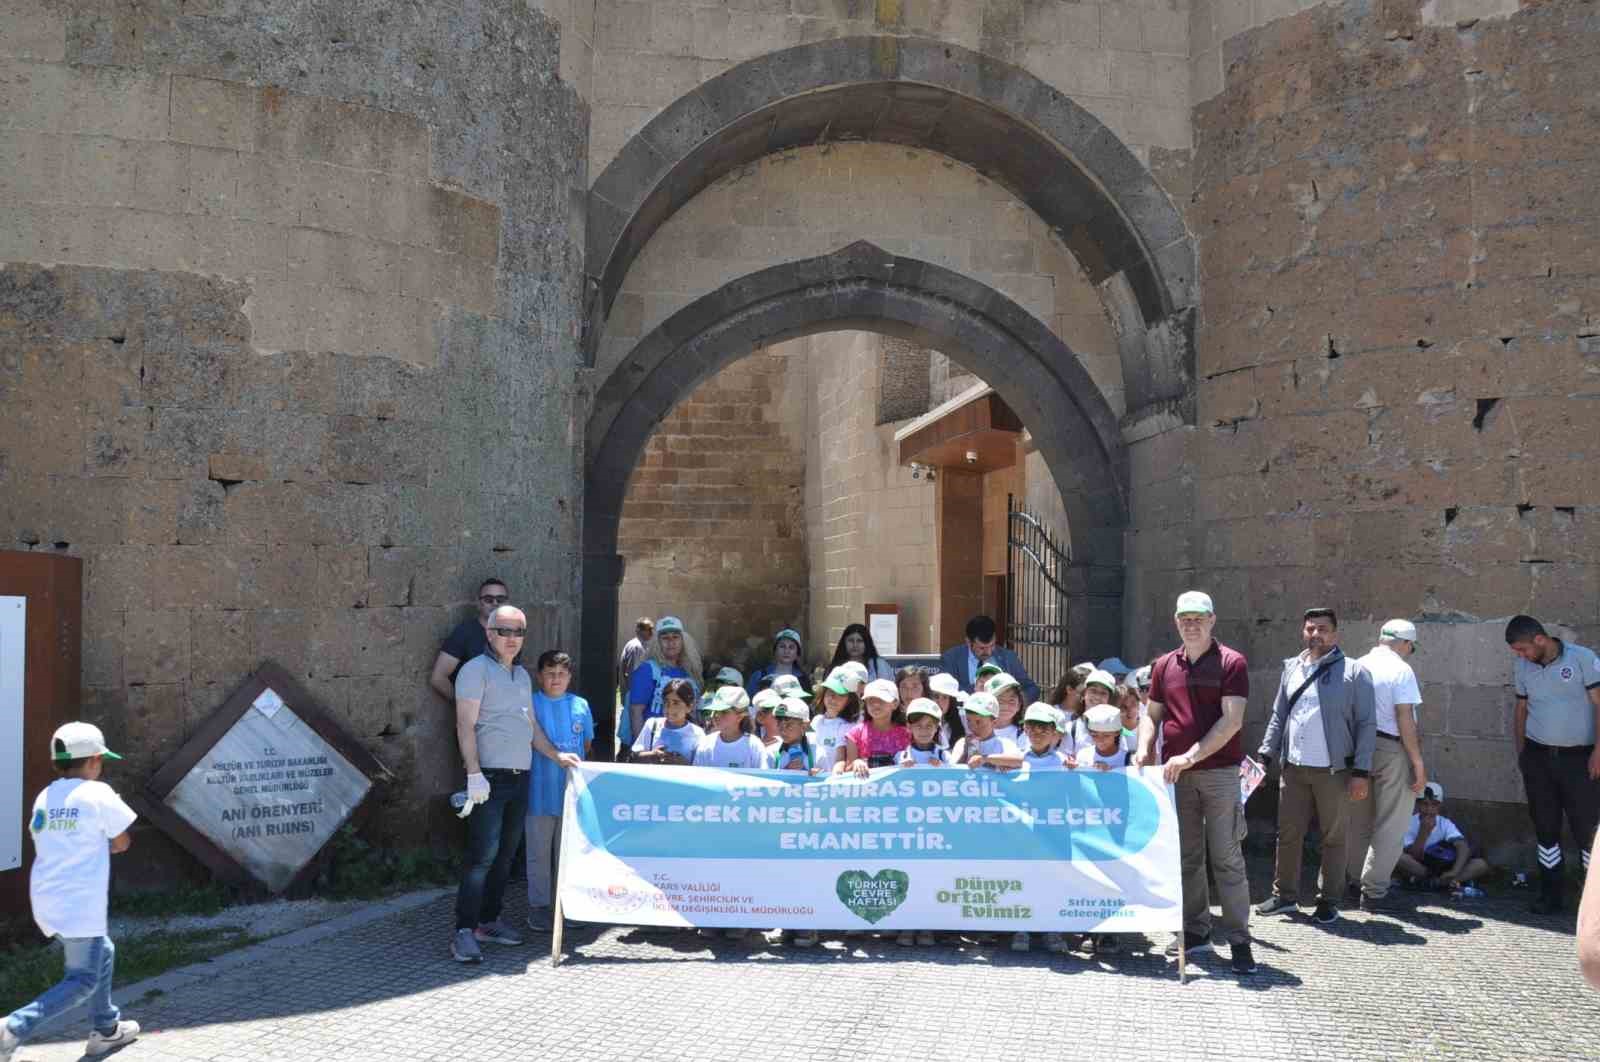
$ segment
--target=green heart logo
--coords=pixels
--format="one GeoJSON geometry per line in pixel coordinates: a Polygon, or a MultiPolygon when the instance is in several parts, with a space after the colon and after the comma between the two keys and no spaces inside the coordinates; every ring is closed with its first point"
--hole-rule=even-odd
{"type": "Polygon", "coordinates": [[[844,906],[869,923],[875,924],[889,915],[905,901],[909,893],[909,875],[896,869],[885,869],[872,876],[861,870],[846,871],[837,878],[836,893],[844,906]]]}

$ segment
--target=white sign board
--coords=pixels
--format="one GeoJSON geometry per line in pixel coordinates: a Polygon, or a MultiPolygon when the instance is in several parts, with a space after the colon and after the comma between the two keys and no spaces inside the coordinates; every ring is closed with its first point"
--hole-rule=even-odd
{"type": "Polygon", "coordinates": [[[899,616],[895,613],[874,613],[869,618],[869,632],[879,657],[898,655],[898,636],[899,616]]]}
{"type": "Polygon", "coordinates": [[[370,790],[372,782],[302,719],[271,689],[267,689],[167,795],[164,803],[271,890],[283,890],[347,820],[370,790]]]}
{"type": "MultiPolygon", "coordinates": [[[[23,704],[25,664],[25,635],[26,599],[19,596],[0,596],[0,871],[15,870],[22,865],[22,837],[27,795],[24,791],[23,704]]],[[[41,755],[45,743],[41,740],[39,744],[41,755]]]]}

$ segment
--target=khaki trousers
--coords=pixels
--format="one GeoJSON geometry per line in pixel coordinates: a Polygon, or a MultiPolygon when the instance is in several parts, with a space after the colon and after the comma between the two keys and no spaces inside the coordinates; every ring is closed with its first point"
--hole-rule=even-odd
{"type": "Polygon", "coordinates": [[[1362,893],[1368,898],[1379,899],[1387,895],[1395,865],[1402,850],[1402,842],[1415,807],[1416,795],[1411,791],[1412,775],[1409,759],[1402,744],[1380,736],[1376,739],[1368,800],[1350,803],[1347,837],[1347,877],[1350,882],[1359,881],[1362,893]]]}
{"type": "Polygon", "coordinates": [[[1211,900],[1207,872],[1207,856],[1217,884],[1222,912],[1220,927],[1230,945],[1249,941],[1248,922],[1250,910],[1249,888],[1241,846],[1247,827],[1240,799],[1238,768],[1189,769],[1180,775],[1174,787],[1180,837],[1180,850],[1185,932],[1209,936],[1212,929],[1211,900]]]}
{"type": "Polygon", "coordinates": [[[526,865],[529,907],[536,908],[553,906],[553,885],[559,863],[562,817],[528,814],[525,827],[526,865]]]}
{"type": "Polygon", "coordinates": [[[1298,902],[1304,839],[1314,810],[1320,825],[1322,843],[1318,901],[1337,908],[1344,894],[1346,865],[1346,833],[1349,803],[1346,793],[1348,771],[1331,772],[1325,768],[1307,768],[1285,762],[1282,769],[1280,785],[1279,826],[1276,853],[1276,874],[1272,889],[1275,895],[1292,902],[1298,902]]]}

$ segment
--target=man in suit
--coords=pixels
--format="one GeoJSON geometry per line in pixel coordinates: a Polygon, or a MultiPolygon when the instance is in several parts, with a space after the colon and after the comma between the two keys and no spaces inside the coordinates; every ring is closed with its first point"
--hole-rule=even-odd
{"type": "Polygon", "coordinates": [[[992,662],[1019,681],[1024,693],[1024,704],[1039,699],[1039,687],[1029,676],[1020,658],[1012,651],[997,644],[997,629],[994,619],[985,615],[980,615],[970,619],[965,628],[966,643],[949,649],[941,655],[941,670],[955,677],[964,692],[973,692],[978,668],[987,662],[992,662]]]}

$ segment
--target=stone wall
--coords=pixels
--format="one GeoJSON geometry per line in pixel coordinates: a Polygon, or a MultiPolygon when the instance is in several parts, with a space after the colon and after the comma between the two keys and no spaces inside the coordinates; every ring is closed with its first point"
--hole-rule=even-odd
{"type": "Polygon", "coordinates": [[[1170,642],[1171,595],[1189,583],[1210,588],[1224,611],[1219,633],[1250,653],[1255,671],[1250,731],[1258,732],[1279,660],[1296,650],[1299,611],[1313,603],[1332,604],[1347,619],[1355,649],[1370,646],[1370,622],[1401,615],[1419,621],[1427,756],[1454,799],[1513,803],[1523,798],[1509,747],[1509,659],[1501,635],[1505,616],[1526,610],[1592,644],[1600,634],[1600,492],[1592,478],[1600,381],[1600,283],[1593,253],[1600,116],[1591,74],[1600,39],[1600,10],[1574,0],[1527,7],[1509,17],[1438,24],[1436,5],[1329,3],[1224,40],[1225,87],[1196,110],[1195,195],[1188,218],[1201,243],[1203,305],[1198,338],[1199,426],[1140,442],[1132,450],[1135,526],[1129,542],[1128,660],[1170,642]]]}
{"type": "Polygon", "coordinates": [[[801,340],[756,352],[706,381],[668,415],[648,444],[624,502],[618,549],[627,562],[620,597],[620,640],[629,639],[638,616],[679,615],[708,658],[732,663],[748,674],[751,664],[763,662],[771,634],[787,625],[803,630],[807,609],[807,552],[803,497],[806,472],[806,344],[801,340]]]}
{"type": "Polygon", "coordinates": [[[556,25],[517,1],[401,7],[385,2],[104,3],[99,0],[0,0],[0,482],[0,543],[81,555],[85,562],[84,711],[126,755],[122,784],[135,789],[262,659],[284,664],[401,777],[379,832],[414,840],[428,823],[417,807],[460,782],[449,710],[424,684],[433,651],[487,573],[505,578],[544,641],[574,637],[582,418],[575,386],[586,118],[576,94],[559,80],[556,25]]]}
{"type": "Polygon", "coordinates": [[[897,464],[896,423],[877,424],[880,353],[886,338],[873,333],[836,331],[797,341],[810,347],[806,511],[811,590],[809,632],[818,662],[827,662],[846,624],[863,622],[866,603],[899,603],[901,652],[934,651],[936,568],[932,481],[912,478],[910,469],[897,464]]]}

